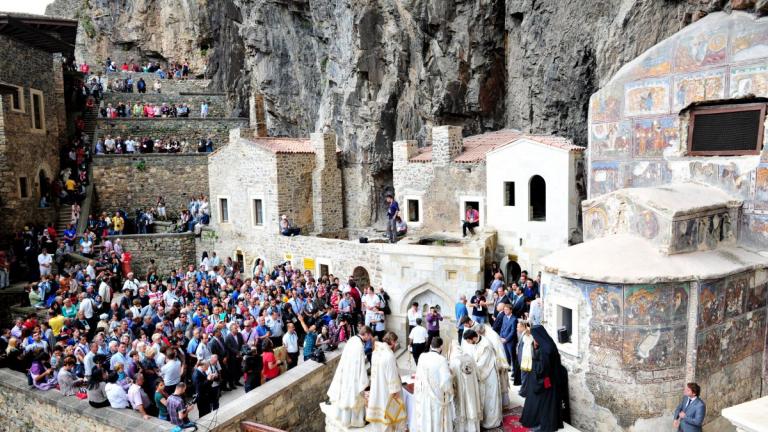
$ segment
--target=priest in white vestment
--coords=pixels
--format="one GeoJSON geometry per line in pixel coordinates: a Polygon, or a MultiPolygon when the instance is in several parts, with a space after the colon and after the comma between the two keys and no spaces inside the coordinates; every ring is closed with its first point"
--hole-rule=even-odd
{"type": "Polygon", "coordinates": [[[371,328],[363,327],[357,336],[351,337],[346,343],[330,386],[327,392],[331,409],[331,416],[333,421],[344,427],[365,427],[365,411],[366,405],[363,393],[369,384],[366,366],[366,358],[364,350],[365,343],[372,338],[371,328]]]}
{"type": "Polygon", "coordinates": [[[430,347],[430,351],[421,355],[416,370],[416,379],[414,393],[414,405],[415,425],[411,432],[444,432],[453,430],[453,408],[452,404],[454,399],[452,379],[447,359],[440,354],[443,344],[442,337],[433,337],[430,347]]]}
{"type": "Polygon", "coordinates": [[[406,410],[402,396],[402,385],[394,352],[396,348],[398,339],[397,335],[392,332],[387,332],[382,339],[382,342],[375,342],[371,363],[371,383],[366,412],[366,419],[372,426],[373,431],[388,432],[404,431],[406,427],[406,410]]]}
{"type": "Polygon", "coordinates": [[[454,407],[455,411],[454,426],[453,432],[481,432],[482,411],[482,407],[480,399],[480,391],[475,362],[473,358],[466,353],[459,344],[455,344],[452,349],[450,362],[449,363],[451,372],[453,376],[454,388],[454,407]]]}
{"type": "Polygon", "coordinates": [[[508,375],[510,367],[506,357],[503,344],[499,335],[490,325],[484,324],[478,331],[481,337],[486,338],[493,348],[496,355],[496,366],[499,376],[499,380],[502,397],[502,407],[509,407],[509,375],[508,375]]]}
{"type": "Polygon", "coordinates": [[[478,378],[481,390],[481,404],[483,408],[483,416],[482,427],[485,429],[491,429],[501,426],[503,418],[502,411],[502,404],[501,389],[498,372],[496,365],[496,353],[488,338],[482,337],[473,330],[468,330],[463,333],[464,342],[461,347],[476,361],[478,378]]]}

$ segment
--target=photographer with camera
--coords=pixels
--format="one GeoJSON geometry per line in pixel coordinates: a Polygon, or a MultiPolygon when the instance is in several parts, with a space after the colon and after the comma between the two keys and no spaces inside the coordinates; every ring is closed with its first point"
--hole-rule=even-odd
{"type": "Polygon", "coordinates": [[[184,429],[185,428],[196,427],[195,423],[190,421],[188,417],[190,412],[194,409],[195,403],[194,397],[188,406],[184,400],[184,396],[186,389],[186,384],[182,381],[177,385],[173,394],[168,397],[166,405],[171,423],[184,429]]]}

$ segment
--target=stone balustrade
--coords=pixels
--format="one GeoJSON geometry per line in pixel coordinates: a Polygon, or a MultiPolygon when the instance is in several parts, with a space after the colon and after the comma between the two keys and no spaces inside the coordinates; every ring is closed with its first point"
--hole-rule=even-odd
{"type": "Polygon", "coordinates": [[[726,408],[722,410],[721,415],[733,424],[736,428],[737,432],[765,432],[768,428],[768,396],[737,405],[726,408]]]}

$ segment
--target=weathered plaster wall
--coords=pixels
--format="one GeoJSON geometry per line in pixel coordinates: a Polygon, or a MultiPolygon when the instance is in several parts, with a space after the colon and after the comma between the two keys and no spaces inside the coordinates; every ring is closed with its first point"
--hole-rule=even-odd
{"type": "Polygon", "coordinates": [[[564,364],[570,371],[569,386],[573,423],[581,430],[599,431],[630,430],[637,432],[662,430],[667,427],[673,410],[680,401],[684,382],[697,381],[703,387],[702,397],[708,404],[706,423],[716,420],[722,408],[757,397],[761,390],[760,369],[763,363],[763,350],[766,331],[766,276],[764,271],[736,274],[719,281],[648,285],[617,285],[566,279],[545,273],[543,277],[546,327],[553,336],[561,322],[559,306],[573,310],[574,324],[572,343],[558,344],[564,364]]]}
{"type": "Polygon", "coordinates": [[[169,275],[172,270],[182,269],[186,271],[188,265],[196,263],[196,247],[195,236],[191,231],[184,233],[165,233],[138,235],[126,235],[110,237],[113,241],[117,238],[121,239],[123,249],[130,252],[133,257],[131,267],[138,277],[143,280],[150,265],[150,259],[154,259],[159,275],[169,275]]]}
{"type": "Polygon", "coordinates": [[[23,95],[22,112],[12,110],[10,94],[0,97],[0,198],[0,212],[3,222],[0,226],[0,236],[7,236],[30,223],[46,223],[54,221],[55,213],[53,209],[39,209],[40,191],[39,173],[41,169],[49,179],[56,178],[59,168],[59,147],[62,138],[60,128],[65,119],[65,114],[61,108],[63,104],[63,83],[61,63],[55,56],[27,45],[6,36],[0,36],[0,45],[4,47],[0,55],[0,81],[21,87],[23,95]],[[44,131],[32,129],[32,100],[31,89],[43,92],[43,113],[44,131]],[[26,177],[28,196],[22,199],[19,183],[19,177],[26,177]]]}
{"type": "Polygon", "coordinates": [[[143,154],[121,155],[95,155],[93,159],[92,173],[96,198],[96,211],[114,212],[118,209],[122,209],[132,214],[136,208],[145,208],[155,207],[159,195],[164,197],[168,214],[174,216],[187,207],[191,196],[208,195],[208,153],[190,153],[188,154],[143,154]],[[138,167],[143,163],[143,170],[138,167]]]}
{"type": "Polygon", "coordinates": [[[768,43],[763,36],[768,29],[768,20],[745,12],[734,11],[730,14],[714,12],[653,47],[624,67],[591,98],[589,121],[589,194],[591,198],[625,187],[660,185],[676,181],[694,180],[712,184],[746,201],[739,224],[742,230],[740,237],[745,243],[760,248],[768,247],[768,217],[763,212],[768,169],[763,163],[768,157],[764,151],[762,156],[720,157],[689,157],[686,153],[688,117],[679,113],[691,103],[705,100],[736,99],[749,94],[768,97],[768,57],[764,54],[768,43]]]}

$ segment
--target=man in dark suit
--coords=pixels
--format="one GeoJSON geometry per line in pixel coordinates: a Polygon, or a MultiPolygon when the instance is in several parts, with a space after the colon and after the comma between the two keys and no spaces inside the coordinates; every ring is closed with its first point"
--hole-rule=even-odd
{"type": "Polygon", "coordinates": [[[230,323],[230,333],[225,337],[224,341],[227,351],[228,372],[227,379],[230,387],[234,389],[237,386],[242,386],[240,379],[242,376],[242,370],[241,363],[242,361],[241,348],[244,344],[244,340],[242,335],[239,331],[239,326],[235,323],[230,323]]]}
{"type": "Polygon", "coordinates": [[[508,363],[512,369],[513,377],[513,381],[515,385],[520,385],[521,379],[520,370],[516,353],[516,349],[518,340],[517,335],[517,319],[512,312],[512,305],[506,302],[503,307],[503,314],[499,314],[499,318],[503,320],[499,335],[503,344],[505,353],[508,363]]]}
{"type": "Polygon", "coordinates": [[[201,359],[198,363],[192,374],[192,382],[195,396],[197,397],[197,405],[200,419],[211,411],[212,392],[211,381],[207,376],[207,372],[209,365],[207,361],[201,359]]]}
{"type": "Polygon", "coordinates": [[[706,415],[706,405],[699,397],[700,391],[700,387],[697,383],[691,382],[686,384],[684,391],[684,397],[676,409],[673,416],[674,420],[673,424],[677,432],[701,432],[703,421],[706,415]]]}
{"type": "Polygon", "coordinates": [[[227,354],[227,350],[221,333],[221,329],[217,327],[214,330],[213,335],[208,342],[208,348],[211,354],[215,354],[220,361],[222,368],[221,376],[223,377],[221,391],[228,391],[226,376],[228,378],[229,364],[227,354]]]}

